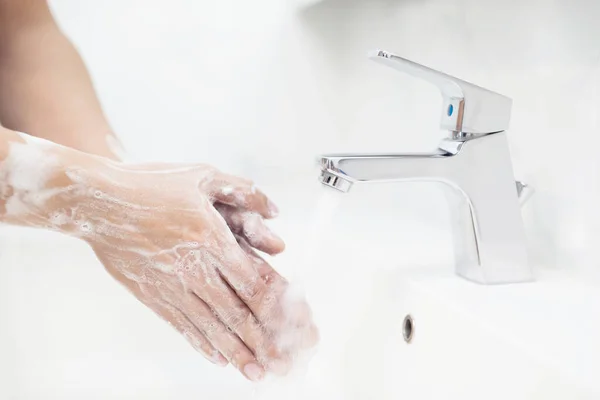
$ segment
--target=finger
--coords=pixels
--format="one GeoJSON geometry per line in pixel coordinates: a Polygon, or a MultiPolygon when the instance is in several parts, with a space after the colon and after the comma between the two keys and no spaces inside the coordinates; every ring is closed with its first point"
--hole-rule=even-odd
{"type": "Polygon", "coordinates": [[[146,286],[129,279],[124,279],[107,258],[98,255],[99,259],[105,264],[107,271],[133,294],[136,298],[166,321],[185,337],[192,346],[209,361],[214,364],[225,367],[228,363],[227,359],[217,350],[211,344],[208,340],[180,310],[166,302],[160,299],[160,295],[156,286],[146,286]]]}
{"type": "Polygon", "coordinates": [[[231,175],[225,174],[217,171],[210,185],[209,192],[212,198],[218,202],[242,209],[258,213],[265,218],[272,218],[277,216],[279,211],[276,205],[261,191],[257,189],[251,181],[231,175]]]}
{"type": "MultiPolygon", "coordinates": [[[[277,290],[276,280],[265,282],[238,244],[233,235],[230,231],[217,248],[207,248],[196,262],[200,265],[207,264],[215,268],[214,272],[224,279],[237,295],[250,309],[259,322],[264,325],[269,322],[272,313],[270,309],[276,305],[277,297],[276,288],[277,290]]],[[[216,228],[222,225],[223,229],[229,231],[225,221],[215,210],[211,224],[216,228]]],[[[206,285],[201,281],[196,281],[195,293],[202,293],[206,285]]]]}
{"type": "Polygon", "coordinates": [[[261,216],[255,213],[244,211],[234,207],[223,204],[215,204],[214,206],[225,220],[233,233],[244,237],[249,244],[255,248],[268,254],[273,255],[280,253],[285,249],[285,244],[282,239],[270,230],[261,216]]]}
{"type": "Polygon", "coordinates": [[[272,328],[278,325],[278,321],[281,317],[279,312],[278,301],[283,295],[285,287],[285,282],[278,276],[274,276],[267,281],[263,279],[259,272],[255,267],[253,262],[240,247],[235,241],[234,244],[222,249],[223,254],[218,265],[218,269],[220,274],[223,278],[235,292],[240,299],[246,304],[260,323],[267,328],[272,328]]]}
{"type": "Polygon", "coordinates": [[[244,344],[240,338],[225,326],[208,304],[192,293],[188,296],[186,309],[190,318],[198,329],[202,331],[215,348],[216,348],[226,357],[229,362],[251,381],[259,381],[263,379],[264,375],[264,370],[250,349],[244,344]]]}
{"type": "Polygon", "coordinates": [[[167,303],[159,302],[155,302],[150,306],[155,312],[169,323],[186,338],[191,345],[208,360],[214,364],[221,366],[225,366],[229,363],[227,360],[196,327],[179,309],[167,303]]]}
{"type": "Polygon", "coordinates": [[[237,241],[240,247],[245,253],[249,260],[253,263],[254,267],[263,280],[267,283],[274,278],[280,279],[283,281],[285,280],[272,266],[257,253],[254,250],[248,242],[245,237],[235,235],[237,241]]]}
{"type": "MultiPolygon", "coordinates": [[[[286,290],[287,284],[279,274],[270,274],[268,279],[263,279],[256,268],[252,267],[257,277],[246,281],[241,272],[245,267],[239,268],[233,267],[221,268],[230,275],[226,280],[231,286],[229,279],[238,280],[242,283],[234,288],[236,292],[259,322],[263,330],[267,332],[268,346],[258,347],[261,351],[257,353],[268,371],[281,375],[286,374],[291,367],[292,360],[297,351],[309,347],[314,340],[310,331],[311,322],[309,318],[302,320],[297,312],[287,306],[286,290]]],[[[269,269],[263,265],[261,273],[269,273],[269,269]]]]}
{"type": "Polygon", "coordinates": [[[256,319],[252,312],[229,286],[223,279],[213,279],[210,287],[206,287],[199,293],[195,294],[203,300],[230,332],[234,332],[252,352],[260,364],[268,368],[274,360],[278,360],[278,365],[284,361],[284,356],[274,339],[275,335],[264,328],[256,319]]]}
{"type": "Polygon", "coordinates": [[[287,288],[283,297],[280,302],[286,316],[284,322],[286,326],[285,330],[297,333],[295,344],[300,348],[311,348],[315,346],[319,339],[319,335],[318,330],[312,321],[312,313],[302,294],[291,290],[287,282],[271,265],[252,249],[252,248],[242,237],[236,237],[240,246],[254,265],[259,274],[266,282],[275,279],[285,282],[287,288]]]}
{"type": "MultiPolygon", "coordinates": [[[[302,298],[290,292],[288,285],[288,288],[279,303],[285,316],[282,320],[282,324],[279,331],[272,335],[277,350],[277,354],[280,354],[279,359],[285,362],[277,364],[277,359],[271,361],[269,368],[271,370],[279,370],[280,373],[286,373],[291,366],[291,361],[298,350],[305,349],[309,349],[315,346],[319,340],[319,333],[317,328],[312,321],[312,313],[307,303],[302,298]]],[[[259,255],[254,250],[244,239],[238,236],[237,239],[240,246],[254,265],[260,276],[267,282],[277,279],[283,282],[287,285],[287,281],[265,260],[259,255]]]]}
{"type": "MultiPolygon", "coordinates": [[[[279,339],[294,338],[294,335],[287,335],[290,331],[296,330],[298,326],[302,326],[302,330],[306,329],[300,324],[290,324],[288,309],[281,303],[288,300],[287,282],[278,274],[272,274],[268,280],[263,279],[253,262],[235,241],[226,239],[219,248],[203,254],[203,257],[211,257],[201,261],[215,267],[219,275],[246,305],[264,330],[270,334],[271,343],[275,343],[280,353],[279,339]]],[[[206,293],[207,285],[199,285],[196,293],[202,297],[201,293],[206,293]]],[[[286,341],[286,345],[292,352],[297,350],[297,346],[286,341]]],[[[213,293],[213,302],[218,300],[217,294],[213,293]]],[[[225,226],[225,221],[219,216],[221,223],[225,226]]],[[[215,280],[211,278],[211,282],[215,280]]]]}

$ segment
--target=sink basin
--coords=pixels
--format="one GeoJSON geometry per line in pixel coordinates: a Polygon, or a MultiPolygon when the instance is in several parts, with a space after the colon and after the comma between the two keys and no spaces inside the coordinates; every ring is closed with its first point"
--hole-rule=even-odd
{"type": "Polygon", "coordinates": [[[400,192],[385,195],[372,187],[352,194],[327,227],[310,224],[321,188],[316,184],[307,188],[266,187],[283,210],[291,210],[272,224],[288,241],[288,251],[273,261],[282,272],[304,285],[321,330],[322,342],[308,369],[300,369],[289,378],[269,381],[257,387],[247,382],[232,368],[220,369],[204,361],[183,339],[110,279],[85,244],[51,233],[4,227],[0,232],[0,355],[0,398],[19,399],[187,399],[203,397],[213,399],[245,399],[252,394],[257,400],[318,398],[339,399],[587,399],[600,397],[597,373],[600,369],[600,324],[595,321],[600,309],[600,286],[571,269],[559,270],[536,269],[536,283],[484,287],[456,277],[452,264],[452,249],[441,206],[445,200],[430,186],[403,187],[400,192]],[[406,315],[412,317],[412,336],[407,344],[406,315]],[[378,207],[364,208],[376,202],[378,207]]]}
{"type": "Polygon", "coordinates": [[[600,387],[596,378],[600,365],[600,326],[590,318],[600,306],[600,293],[596,287],[565,273],[538,273],[538,282],[530,284],[491,286],[478,286],[458,279],[449,268],[425,268],[419,267],[381,276],[378,288],[394,285],[387,291],[379,290],[370,308],[377,311],[365,317],[362,327],[353,333],[351,349],[367,349],[359,344],[373,334],[373,327],[383,328],[372,346],[362,356],[368,365],[366,381],[378,382],[381,394],[378,398],[392,399],[400,393],[411,399],[585,399],[598,398],[600,387]],[[413,331],[410,343],[405,341],[407,328],[413,331]],[[402,318],[408,315],[412,318],[410,327],[402,318]]]}
{"type": "Polygon", "coordinates": [[[318,291],[313,282],[305,285],[316,292],[312,298],[322,333],[323,344],[312,365],[305,383],[315,395],[322,389],[337,384],[337,391],[328,391],[329,398],[350,399],[597,399],[600,395],[597,373],[600,369],[600,325],[594,316],[600,311],[600,283],[577,265],[550,268],[534,264],[536,282],[507,285],[478,285],[460,278],[454,272],[450,234],[443,210],[443,198],[434,186],[415,184],[410,187],[362,187],[355,197],[342,194],[344,202],[327,232],[329,236],[321,241],[317,267],[302,265],[325,282],[318,291]],[[328,284],[332,288],[326,296],[328,284]]]}

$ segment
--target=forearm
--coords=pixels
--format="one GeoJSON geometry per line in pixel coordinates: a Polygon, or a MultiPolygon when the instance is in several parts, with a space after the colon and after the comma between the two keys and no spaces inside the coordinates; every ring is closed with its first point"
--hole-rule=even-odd
{"type": "Polygon", "coordinates": [[[187,198],[179,199],[180,193],[164,194],[177,180],[169,174],[153,174],[151,166],[126,167],[122,164],[106,158],[86,153],[42,139],[0,127],[0,223],[53,230],[82,239],[95,246],[105,243],[108,236],[117,241],[123,238],[132,223],[152,222],[157,205],[152,202],[154,198],[170,198],[169,209],[178,210],[196,207],[185,202],[187,198]]]}
{"type": "Polygon", "coordinates": [[[114,137],[97,98],[88,73],[77,51],[56,25],[45,2],[38,0],[0,0],[0,121],[4,126],[17,131],[29,132],[37,136],[83,151],[115,159],[114,137]]]}
{"type": "Polygon", "coordinates": [[[83,172],[91,176],[101,170],[109,161],[43,140],[19,133],[0,127],[0,222],[16,225],[56,230],[69,234],[75,233],[74,219],[70,217],[79,204],[85,201],[86,197],[93,195],[87,187],[76,180],[77,174],[83,172]]]}

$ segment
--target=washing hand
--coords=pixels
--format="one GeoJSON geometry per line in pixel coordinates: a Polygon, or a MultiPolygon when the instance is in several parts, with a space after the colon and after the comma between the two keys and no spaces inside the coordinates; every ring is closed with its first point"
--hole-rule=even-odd
{"type": "Polygon", "coordinates": [[[315,345],[317,335],[307,303],[289,294],[288,283],[253,250],[274,254],[283,250],[284,244],[265,224],[264,219],[275,217],[277,210],[267,197],[246,180],[224,174],[211,167],[202,165],[124,165],[22,136],[8,144],[0,172],[8,183],[1,191],[5,209],[3,221],[58,230],[88,242],[110,274],[129,289],[139,300],[173,325],[197,350],[214,363],[224,365],[230,362],[252,381],[261,380],[265,372],[286,373],[296,352],[315,345]],[[40,148],[46,157],[39,160],[40,148]]]}

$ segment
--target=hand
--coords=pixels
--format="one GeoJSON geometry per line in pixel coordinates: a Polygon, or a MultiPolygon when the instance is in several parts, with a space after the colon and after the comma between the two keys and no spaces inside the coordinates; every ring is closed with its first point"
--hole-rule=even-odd
{"type": "Polygon", "coordinates": [[[81,169],[67,170],[66,174],[72,182],[68,191],[78,199],[70,207],[56,210],[50,219],[63,230],[82,238],[90,244],[110,274],[129,289],[139,300],[169,322],[201,353],[213,363],[224,365],[230,362],[250,380],[261,380],[265,372],[286,373],[296,351],[314,346],[318,336],[307,304],[301,299],[291,298],[288,292],[288,283],[255,252],[253,248],[272,254],[282,251],[285,244],[264,224],[264,218],[273,218],[278,211],[269,199],[248,181],[221,173],[213,168],[201,165],[142,165],[134,166],[105,162],[103,168],[93,170],[81,169]]]}

